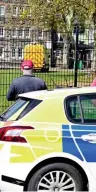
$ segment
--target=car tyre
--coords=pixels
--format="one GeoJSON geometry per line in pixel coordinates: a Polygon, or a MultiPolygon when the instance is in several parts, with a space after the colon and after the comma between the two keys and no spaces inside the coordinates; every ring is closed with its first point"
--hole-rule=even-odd
{"type": "Polygon", "coordinates": [[[58,188],[57,191],[61,190],[62,191],[66,191],[66,190],[70,191],[84,191],[84,181],[80,173],[76,168],[71,165],[64,163],[52,163],[40,168],[31,178],[28,184],[27,191],[36,191],[41,190],[41,191],[45,190],[49,190],[50,187],[50,190],[55,191],[55,188],[58,188]],[[63,181],[61,182],[67,182],[67,184],[65,184],[64,184],[65,186],[62,186],[62,184],[60,189],[60,182],[63,177],[65,177],[63,181]],[[54,182],[52,183],[52,179],[51,181],[49,175],[51,176],[53,173],[54,182]],[[57,178],[56,180],[58,173],[59,175],[59,183],[55,183],[57,182],[57,178]],[[73,189],[72,185],[76,186],[75,187],[74,190],[73,189]],[[44,184],[43,189],[42,187],[42,183],[44,184]],[[63,176],[63,172],[65,175],[67,176],[63,176]],[[46,184],[47,186],[49,188],[46,188],[46,184]],[[69,183],[68,183],[68,179],[69,179],[69,183]],[[67,189],[66,186],[66,185],[67,185],[67,189]],[[68,188],[69,185],[69,190],[68,188]],[[46,181],[45,179],[46,177],[46,181]],[[51,182],[52,184],[50,184],[51,182]],[[45,185],[45,189],[44,187],[45,185]],[[65,188],[62,188],[63,187],[65,188]]]}

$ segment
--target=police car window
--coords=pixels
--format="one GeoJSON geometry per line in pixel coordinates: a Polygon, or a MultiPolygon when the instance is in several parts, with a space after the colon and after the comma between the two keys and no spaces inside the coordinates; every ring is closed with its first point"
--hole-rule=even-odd
{"type": "Polygon", "coordinates": [[[6,111],[0,116],[0,120],[4,121],[8,119],[13,115],[20,109],[28,102],[25,98],[25,100],[23,99],[18,99],[11,107],[6,110],[8,111],[6,111]]]}
{"type": "Polygon", "coordinates": [[[90,95],[82,96],[80,97],[82,109],[84,121],[84,123],[96,123],[96,94],[92,94],[90,95]]]}
{"type": "Polygon", "coordinates": [[[28,104],[17,118],[16,120],[17,120],[23,117],[29,112],[42,102],[42,100],[31,99],[29,103],[28,104]]]}
{"type": "Polygon", "coordinates": [[[68,119],[73,122],[74,120],[74,122],[78,122],[78,123],[82,122],[81,117],[80,111],[79,104],[77,96],[72,96],[74,97],[69,97],[66,101],[66,111],[68,119]]]}
{"type": "Polygon", "coordinates": [[[96,94],[83,94],[85,95],[73,96],[66,99],[66,113],[68,118],[71,122],[78,123],[93,124],[95,123],[96,125],[96,94]]]}

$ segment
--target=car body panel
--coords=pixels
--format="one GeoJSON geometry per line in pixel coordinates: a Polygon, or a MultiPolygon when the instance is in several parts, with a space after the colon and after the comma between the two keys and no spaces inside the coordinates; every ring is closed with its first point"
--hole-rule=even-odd
{"type": "MultiPolygon", "coordinates": [[[[75,94],[96,93],[95,89],[91,88],[81,88],[75,89],[69,89],[50,91],[42,91],[31,93],[26,93],[19,96],[22,97],[42,99],[43,101],[31,111],[22,118],[17,121],[14,121],[20,113],[24,108],[22,108],[12,116],[5,122],[0,122],[0,127],[5,127],[9,125],[12,126],[31,126],[32,130],[27,130],[22,131],[21,136],[26,139],[27,143],[6,142],[0,141],[0,163],[2,166],[1,171],[1,175],[5,175],[11,177],[24,180],[25,181],[28,175],[33,168],[41,162],[48,158],[59,157],[67,158],[75,162],[82,167],[86,174],[88,178],[89,184],[89,189],[91,190],[96,189],[96,158],[94,154],[96,153],[96,144],[87,142],[82,139],[82,135],[96,133],[96,125],[84,125],[76,124],[69,122],[66,116],[66,112],[64,108],[64,99],[69,96],[75,94]]],[[[4,182],[1,181],[2,188],[4,187],[3,184],[4,182]]],[[[10,184],[11,188],[13,184],[10,184]]],[[[8,185],[9,187],[9,182],[8,185]]]]}
{"type": "MultiPolygon", "coordinates": [[[[74,156],[67,153],[62,153],[62,152],[60,153],[52,153],[42,156],[32,163],[8,163],[5,158],[5,167],[3,168],[1,168],[1,172],[0,174],[8,176],[19,179],[23,181],[27,180],[26,179],[26,175],[27,177],[28,175],[33,168],[41,162],[47,159],[54,158],[54,157],[56,158],[58,157],[67,158],[76,162],[82,167],[86,174],[88,178],[89,183],[89,187],[90,191],[94,191],[95,192],[96,190],[96,180],[92,174],[86,163],[87,162],[83,162],[74,156]]],[[[11,182],[10,184],[7,182],[8,183],[0,181],[0,187],[2,190],[3,192],[3,189],[7,191],[12,191],[13,188],[13,191],[16,189],[21,191],[23,191],[23,187],[16,185],[12,184],[11,182]],[[15,185],[15,188],[14,187],[15,185]]]]}
{"type": "Polygon", "coordinates": [[[96,150],[96,142],[94,143],[86,141],[85,142],[82,138],[82,136],[86,135],[93,134],[95,133],[96,135],[96,125],[86,125],[88,126],[84,125],[83,126],[77,125],[79,126],[75,125],[72,125],[72,130],[74,130],[73,133],[75,139],[76,137],[76,141],[79,147],[82,152],[84,158],[87,162],[91,162],[95,163],[96,161],[96,154],[95,156],[96,150]]]}
{"type": "MultiPolygon", "coordinates": [[[[56,123],[68,122],[68,119],[67,121],[66,116],[64,116],[63,100],[63,97],[62,99],[60,98],[54,98],[54,100],[50,98],[51,99],[47,99],[43,100],[43,102],[37,107],[27,114],[23,119],[23,122],[30,122],[30,119],[32,123],[33,121],[38,122],[50,122],[48,123],[52,122],[51,123],[56,121],[56,123]],[[52,107],[52,106],[54,102],[54,107],[52,107]]],[[[21,122],[22,120],[22,119],[20,120],[21,122]]]]}

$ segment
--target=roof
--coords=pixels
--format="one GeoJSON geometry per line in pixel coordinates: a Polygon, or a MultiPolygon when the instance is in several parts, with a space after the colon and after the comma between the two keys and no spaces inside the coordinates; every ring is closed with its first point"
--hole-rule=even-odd
{"type": "Polygon", "coordinates": [[[75,94],[86,93],[96,93],[96,87],[84,87],[80,88],[65,88],[50,90],[46,90],[38,91],[30,92],[18,95],[20,96],[18,97],[24,97],[32,99],[39,99],[44,100],[46,98],[59,97],[63,97],[75,94]]]}

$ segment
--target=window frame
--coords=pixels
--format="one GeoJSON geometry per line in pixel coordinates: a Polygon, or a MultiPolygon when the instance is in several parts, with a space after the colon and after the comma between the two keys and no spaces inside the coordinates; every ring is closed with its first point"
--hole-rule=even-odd
{"type": "Polygon", "coordinates": [[[25,11],[25,7],[21,6],[19,8],[19,15],[21,16],[24,12],[25,11]],[[21,11],[22,11],[22,12],[21,13],[21,11]]]}
{"type": "Polygon", "coordinates": [[[22,47],[18,47],[18,51],[17,55],[18,53],[18,57],[19,61],[21,59],[23,59],[23,49],[22,47]],[[22,56],[19,56],[19,49],[21,49],[22,51],[22,56]]]}
{"type": "Polygon", "coordinates": [[[0,16],[4,16],[5,15],[5,6],[1,5],[0,6],[1,7],[3,7],[4,9],[4,14],[0,14],[0,16]]]}
{"type": "Polygon", "coordinates": [[[17,32],[17,28],[13,28],[12,31],[12,38],[17,38],[17,32]],[[15,31],[16,33],[14,36],[13,31],[15,31]]]}
{"type": "Polygon", "coordinates": [[[68,96],[65,98],[64,99],[63,105],[64,103],[64,109],[66,117],[68,120],[70,122],[74,124],[87,125],[96,125],[96,122],[91,123],[93,122],[86,122],[88,123],[84,122],[84,119],[83,114],[84,116],[83,112],[82,105],[80,101],[80,96],[88,96],[86,95],[91,96],[92,94],[92,96],[96,95],[96,93],[83,93],[81,94],[76,94],[68,96]],[[78,99],[79,103],[80,114],[81,118],[81,122],[76,122],[69,117],[67,110],[68,109],[67,106],[67,100],[71,98],[72,97],[77,97],[77,100],[79,97],[79,101],[78,99]]]}
{"type": "Polygon", "coordinates": [[[11,47],[11,57],[12,59],[16,59],[16,48],[15,47],[11,47]],[[12,56],[12,52],[13,48],[15,51],[15,56],[12,56]]]}
{"type": "Polygon", "coordinates": [[[40,29],[38,30],[38,39],[43,39],[44,33],[42,29],[40,29]],[[39,33],[39,32],[41,32],[39,33]],[[41,33],[41,34],[40,33],[41,33]]]}
{"type": "Polygon", "coordinates": [[[12,16],[15,17],[18,15],[18,6],[14,5],[12,7],[12,16]],[[13,9],[16,8],[16,14],[14,14],[13,9]]]}
{"type": "Polygon", "coordinates": [[[4,59],[4,47],[1,47],[0,48],[2,48],[2,55],[0,55],[0,59],[4,59]]]}
{"type": "Polygon", "coordinates": [[[1,26],[0,29],[2,29],[3,33],[2,36],[0,33],[0,37],[4,37],[5,35],[5,31],[4,27],[1,26]]]}
{"type": "Polygon", "coordinates": [[[17,35],[19,39],[23,39],[24,37],[24,28],[19,29],[17,31],[18,35],[17,35]],[[22,35],[19,35],[19,32],[21,29],[22,35]]]}
{"type": "Polygon", "coordinates": [[[25,34],[25,38],[29,39],[31,36],[31,28],[27,27],[24,29],[25,34]],[[29,30],[29,35],[27,37],[26,32],[28,28],[29,30]]]}
{"type": "Polygon", "coordinates": [[[14,48],[16,47],[11,47],[11,58],[14,59],[19,60],[23,59],[23,57],[24,51],[22,47],[18,47],[14,48]],[[15,56],[12,56],[12,49],[16,50],[15,51],[15,56]],[[22,56],[19,56],[19,49],[23,50],[22,51],[22,56]]]}

